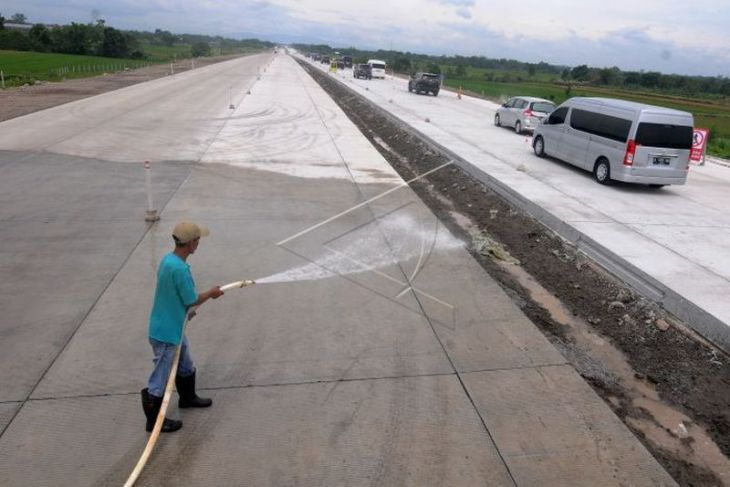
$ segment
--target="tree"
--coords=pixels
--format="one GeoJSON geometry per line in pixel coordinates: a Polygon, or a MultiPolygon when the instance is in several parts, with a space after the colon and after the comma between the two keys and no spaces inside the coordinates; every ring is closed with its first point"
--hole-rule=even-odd
{"type": "Polygon", "coordinates": [[[466,69],[464,65],[463,64],[459,64],[456,66],[456,70],[455,72],[456,76],[461,78],[462,77],[466,76],[466,69]]]}
{"type": "Polygon", "coordinates": [[[431,73],[437,74],[441,74],[441,70],[439,65],[435,63],[429,63],[427,67],[427,71],[431,73]]]}
{"type": "Polygon", "coordinates": [[[571,71],[571,77],[576,80],[581,81],[587,81],[588,77],[590,71],[587,65],[581,65],[574,67],[571,71]]]}
{"type": "Polygon", "coordinates": [[[528,74],[531,78],[532,77],[535,75],[536,71],[536,65],[531,63],[529,64],[528,65],[528,74]]]}
{"type": "Polygon", "coordinates": [[[169,47],[173,46],[176,40],[176,36],[170,32],[165,30],[155,29],[155,36],[156,40],[169,47]]]}
{"type": "Polygon", "coordinates": [[[199,57],[206,56],[210,55],[211,50],[209,45],[207,42],[199,41],[192,44],[191,49],[191,55],[194,57],[199,57]]]}
{"type": "Polygon", "coordinates": [[[101,44],[100,55],[107,57],[118,57],[120,58],[129,57],[130,51],[127,41],[127,37],[120,31],[111,27],[105,27],[103,31],[103,39],[101,44]]]}
{"type": "Polygon", "coordinates": [[[11,17],[10,22],[12,23],[21,24],[25,24],[27,23],[27,19],[25,15],[21,13],[16,13],[11,17]]]}
{"type": "Polygon", "coordinates": [[[33,46],[33,50],[42,52],[50,50],[52,43],[50,32],[44,24],[39,23],[32,26],[28,34],[33,46]]]}
{"type": "Polygon", "coordinates": [[[4,25],[5,19],[0,13],[0,30],[2,30],[4,29],[4,25]]]}
{"type": "Polygon", "coordinates": [[[400,57],[396,57],[392,64],[392,68],[397,72],[404,73],[409,73],[411,69],[411,63],[408,58],[403,56],[398,56],[400,57]]]}

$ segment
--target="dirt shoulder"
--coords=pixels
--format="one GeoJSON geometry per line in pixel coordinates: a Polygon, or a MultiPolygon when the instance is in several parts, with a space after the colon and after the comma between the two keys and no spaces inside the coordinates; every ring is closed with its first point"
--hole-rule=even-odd
{"type": "MultiPolygon", "coordinates": [[[[653,303],[639,296],[564,240],[460,169],[452,166],[420,180],[411,187],[453,233],[472,243],[470,252],[489,274],[494,278],[663,465],[679,484],[685,486],[730,486],[730,358],[692,333],[686,325],[653,303]]],[[[406,181],[450,159],[381,110],[328,76],[301,63],[406,181]]]]}
{"type": "MultiPolygon", "coordinates": [[[[48,82],[0,90],[0,122],[31,113],[99,94],[111,91],[135,84],[170,75],[171,71],[171,64],[158,64],[134,70],[122,71],[87,78],[68,80],[61,82],[48,82]]],[[[195,68],[233,59],[242,55],[233,55],[204,58],[199,58],[194,61],[195,68]]],[[[172,63],[172,72],[177,73],[190,70],[194,66],[190,59],[172,63]]]]}

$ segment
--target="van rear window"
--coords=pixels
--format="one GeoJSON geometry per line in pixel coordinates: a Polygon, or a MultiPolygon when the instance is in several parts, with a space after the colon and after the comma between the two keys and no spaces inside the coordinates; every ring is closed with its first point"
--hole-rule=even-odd
{"type": "Polygon", "coordinates": [[[571,114],[570,124],[572,128],[614,140],[621,142],[627,141],[632,122],[625,119],[574,108],[571,114]]]}
{"type": "Polygon", "coordinates": [[[693,127],[664,124],[646,123],[640,123],[637,130],[636,139],[636,143],[644,146],[691,150],[693,137],[693,127]]]}
{"type": "Polygon", "coordinates": [[[385,65],[383,64],[377,63],[373,63],[371,64],[372,68],[377,69],[385,69],[385,65]]]}

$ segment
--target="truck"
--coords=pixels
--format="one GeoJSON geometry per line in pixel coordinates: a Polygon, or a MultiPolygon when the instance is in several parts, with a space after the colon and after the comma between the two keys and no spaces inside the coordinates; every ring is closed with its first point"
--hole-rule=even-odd
{"type": "Polygon", "coordinates": [[[345,68],[352,68],[353,66],[353,60],[352,56],[348,55],[343,55],[342,58],[343,63],[345,68]]]}
{"type": "Polygon", "coordinates": [[[357,79],[363,78],[364,79],[372,79],[372,70],[370,64],[356,64],[353,68],[353,77],[357,79]]]}
{"type": "Polygon", "coordinates": [[[437,97],[440,89],[440,77],[438,74],[422,72],[417,72],[409,78],[408,87],[409,92],[422,93],[428,94],[430,92],[437,97]]]}

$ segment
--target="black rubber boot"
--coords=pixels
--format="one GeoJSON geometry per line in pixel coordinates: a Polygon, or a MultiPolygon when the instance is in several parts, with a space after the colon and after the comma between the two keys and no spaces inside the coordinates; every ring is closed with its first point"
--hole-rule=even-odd
{"type": "MultiPolygon", "coordinates": [[[[153,430],[156,419],[162,404],[162,398],[150,395],[147,387],[141,391],[142,403],[145,415],[147,419],[146,424],[146,431],[150,432],[153,430]]],[[[182,421],[165,418],[161,430],[163,432],[173,432],[182,428],[182,421]]]]}
{"type": "Polygon", "coordinates": [[[184,377],[177,375],[176,378],[176,386],[179,396],[179,408],[202,408],[212,406],[212,400],[208,398],[204,398],[198,397],[195,391],[196,372],[193,372],[190,376],[184,377]]]}

